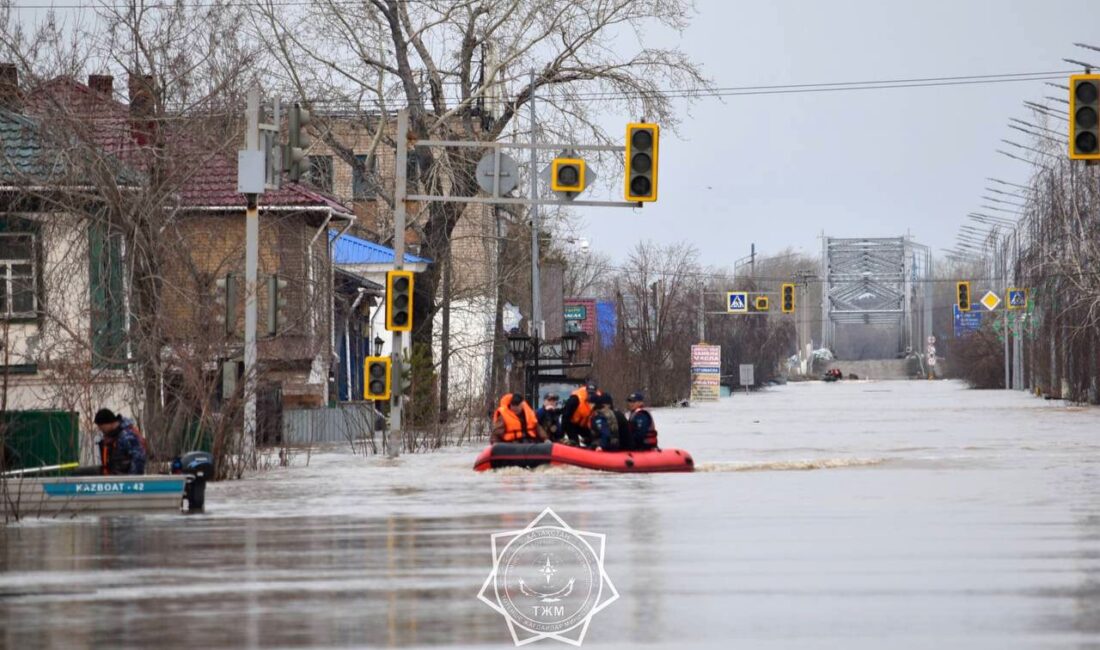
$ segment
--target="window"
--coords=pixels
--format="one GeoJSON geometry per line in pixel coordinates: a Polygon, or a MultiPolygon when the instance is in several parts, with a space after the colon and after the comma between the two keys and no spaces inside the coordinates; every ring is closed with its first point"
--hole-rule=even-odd
{"type": "Polygon", "coordinates": [[[10,319],[19,318],[33,318],[37,316],[38,305],[35,234],[28,232],[0,232],[0,318],[10,319]]]}
{"type": "Polygon", "coordinates": [[[362,200],[375,198],[377,194],[377,179],[375,174],[377,166],[377,157],[371,158],[369,168],[367,165],[368,155],[361,154],[355,156],[357,164],[353,171],[353,199],[358,200],[362,200]]]}
{"type": "Polygon", "coordinates": [[[127,305],[123,272],[123,243],[120,234],[110,234],[106,225],[96,222],[89,229],[89,276],[90,280],[93,366],[97,368],[124,368],[127,355],[126,333],[127,329],[127,305]]]}
{"type": "Polygon", "coordinates": [[[331,192],[333,187],[333,161],[332,156],[323,155],[325,156],[308,156],[309,166],[308,182],[317,189],[327,192],[331,192]]]}

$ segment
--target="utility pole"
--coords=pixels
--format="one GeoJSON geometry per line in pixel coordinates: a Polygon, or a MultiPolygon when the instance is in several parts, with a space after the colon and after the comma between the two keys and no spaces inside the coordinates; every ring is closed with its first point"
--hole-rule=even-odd
{"type": "MultiPolygon", "coordinates": [[[[530,95],[529,100],[531,131],[530,167],[529,172],[529,188],[531,227],[531,254],[532,290],[531,328],[530,335],[540,341],[543,333],[542,318],[539,261],[539,225],[537,148],[533,145],[537,144],[538,128],[536,110],[536,74],[533,69],[530,73],[530,95]]],[[[535,358],[536,370],[538,363],[538,341],[536,341],[535,358]]]]}
{"type": "MultiPolygon", "coordinates": [[[[257,429],[257,285],[259,236],[258,231],[258,192],[245,192],[247,207],[246,211],[245,292],[244,373],[245,384],[244,389],[243,437],[240,451],[246,459],[251,459],[254,451],[257,429]]],[[[260,94],[257,86],[248,91],[247,110],[246,152],[261,152],[259,133],[260,94]]]]}
{"type": "MultiPolygon", "coordinates": [[[[408,144],[409,119],[408,108],[398,110],[397,120],[394,203],[394,270],[403,270],[405,250],[408,144]]],[[[403,341],[403,331],[392,331],[391,368],[391,413],[389,431],[390,435],[383,438],[385,452],[392,458],[397,457],[400,452],[402,425],[402,401],[404,389],[402,361],[403,341]],[[391,440],[395,435],[397,440],[391,440]]]]}
{"type": "Polygon", "coordinates": [[[701,282],[699,289],[699,310],[698,333],[698,340],[700,344],[705,343],[706,340],[705,335],[705,283],[701,282]]]}

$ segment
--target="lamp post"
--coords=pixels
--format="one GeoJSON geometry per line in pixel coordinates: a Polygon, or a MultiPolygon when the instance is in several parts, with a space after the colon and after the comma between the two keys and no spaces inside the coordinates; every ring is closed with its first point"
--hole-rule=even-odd
{"type": "Polygon", "coordinates": [[[384,341],[381,337],[376,335],[373,341],[374,347],[374,356],[381,356],[383,351],[384,341]]]}

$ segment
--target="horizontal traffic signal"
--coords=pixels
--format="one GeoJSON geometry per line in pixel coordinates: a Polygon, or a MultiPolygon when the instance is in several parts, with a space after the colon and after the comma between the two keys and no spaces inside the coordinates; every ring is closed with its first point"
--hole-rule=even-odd
{"type": "Polygon", "coordinates": [[[795,310],[795,285],[792,283],[784,283],[781,288],[781,311],[784,313],[793,313],[795,310]]]}
{"type": "Polygon", "coordinates": [[[391,357],[366,357],[364,371],[364,400],[386,401],[390,399],[391,391],[391,357]]]}
{"type": "Polygon", "coordinates": [[[412,327],[413,292],[414,284],[413,273],[409,271],[399,271],[395,270],[387,272],[386,281],[386,329],[390,331],[411,331],[412,327]]]}
{"type": "Polygon", "coordinates": [[[574,158],[555,158],[551,164],[551,190],[558,192],[582,192],[585,188],[585,179],[586,167],[584,159],[574,158]]]}
{"type": "Polygon", "coordinates": [[[957,284],[957,305],[960,311],[967,312],[971,310],[970,285],[970,281],[959,281],[957,284]]]}
{"type": "Polygon", "coordinates": [[[627,125],[625,153],[625,200],[632,202],[652,202],[657,200],[657,182],[659,126],[653,123],[631,123],[627,125]]]}
{"type": "Polygon", "coordinates": [[[1069,113],[1070,120],[1069,149],[1070,158],[1077,160],[1100,160],[1100,107],[1100,74],[1083,74],[1071,76],[1069,86],[1070,90],[1069,113]]]}

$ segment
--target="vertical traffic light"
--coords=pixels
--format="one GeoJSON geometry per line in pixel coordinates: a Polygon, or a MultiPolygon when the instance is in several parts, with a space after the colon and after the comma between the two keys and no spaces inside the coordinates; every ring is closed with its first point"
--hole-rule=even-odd
{"type": "Polygon", "coordinates": [[[1085,74],[1070,76],[1070,129],[1069,138],[1070,158],[1077,160],[1100,160],[1100,126],[1098,122],[1100,116],[1100,74],[1085,74]]]}
{"type": "Polygon", "coordinates": [[[959,281],[957,284],[957,305],[960,311],[967,312],[971,310],[970,287],[970,281],[959,281]]]}
{"type": "Polygon", "coordinates": [[[291,181],[297,182],[307,170],[306,152],[311,144],[311,139],[306,129],[310,122],[310,112],[296,103],[290,109],[288,119],[288,143],[285,154],[285,168],[291,181]]]}
{"type": "Polygon", "coordinates": [[[551,190],[558,192],[582,192],[585,188],[585,176],[586,168],[584,159],[574,158],[555,158],[551,165],[551,190]]]}
{"type": "Polygon", "coordinates": [[[653,123],[631,123],[627,125],[625,153],[625,200],[632,202],[652,202],[657,200],[657,182],[659,126],[653,123]]]}
{"type": "Polygon", "coordinates": [[[795,310],[795,284],[791,283],[783,283],[781,290],[781,311],[784,313],[793,313],[795,310]]]}
{"type": "Polygon", "coordinates": [[[382,356],[370,357],[365,358],[364,375],[364,400],[386,401],[390,399],[391,391],[391,358],[382,356]]]}
{"type": "Polygon", "coordinates": [[[398,331],[407,332],[412,330],[413,286],[413,273],[409,271],[399,271],[395,270],[387,272],[386,293],[386,329],[390,331],[398,331]]]}

